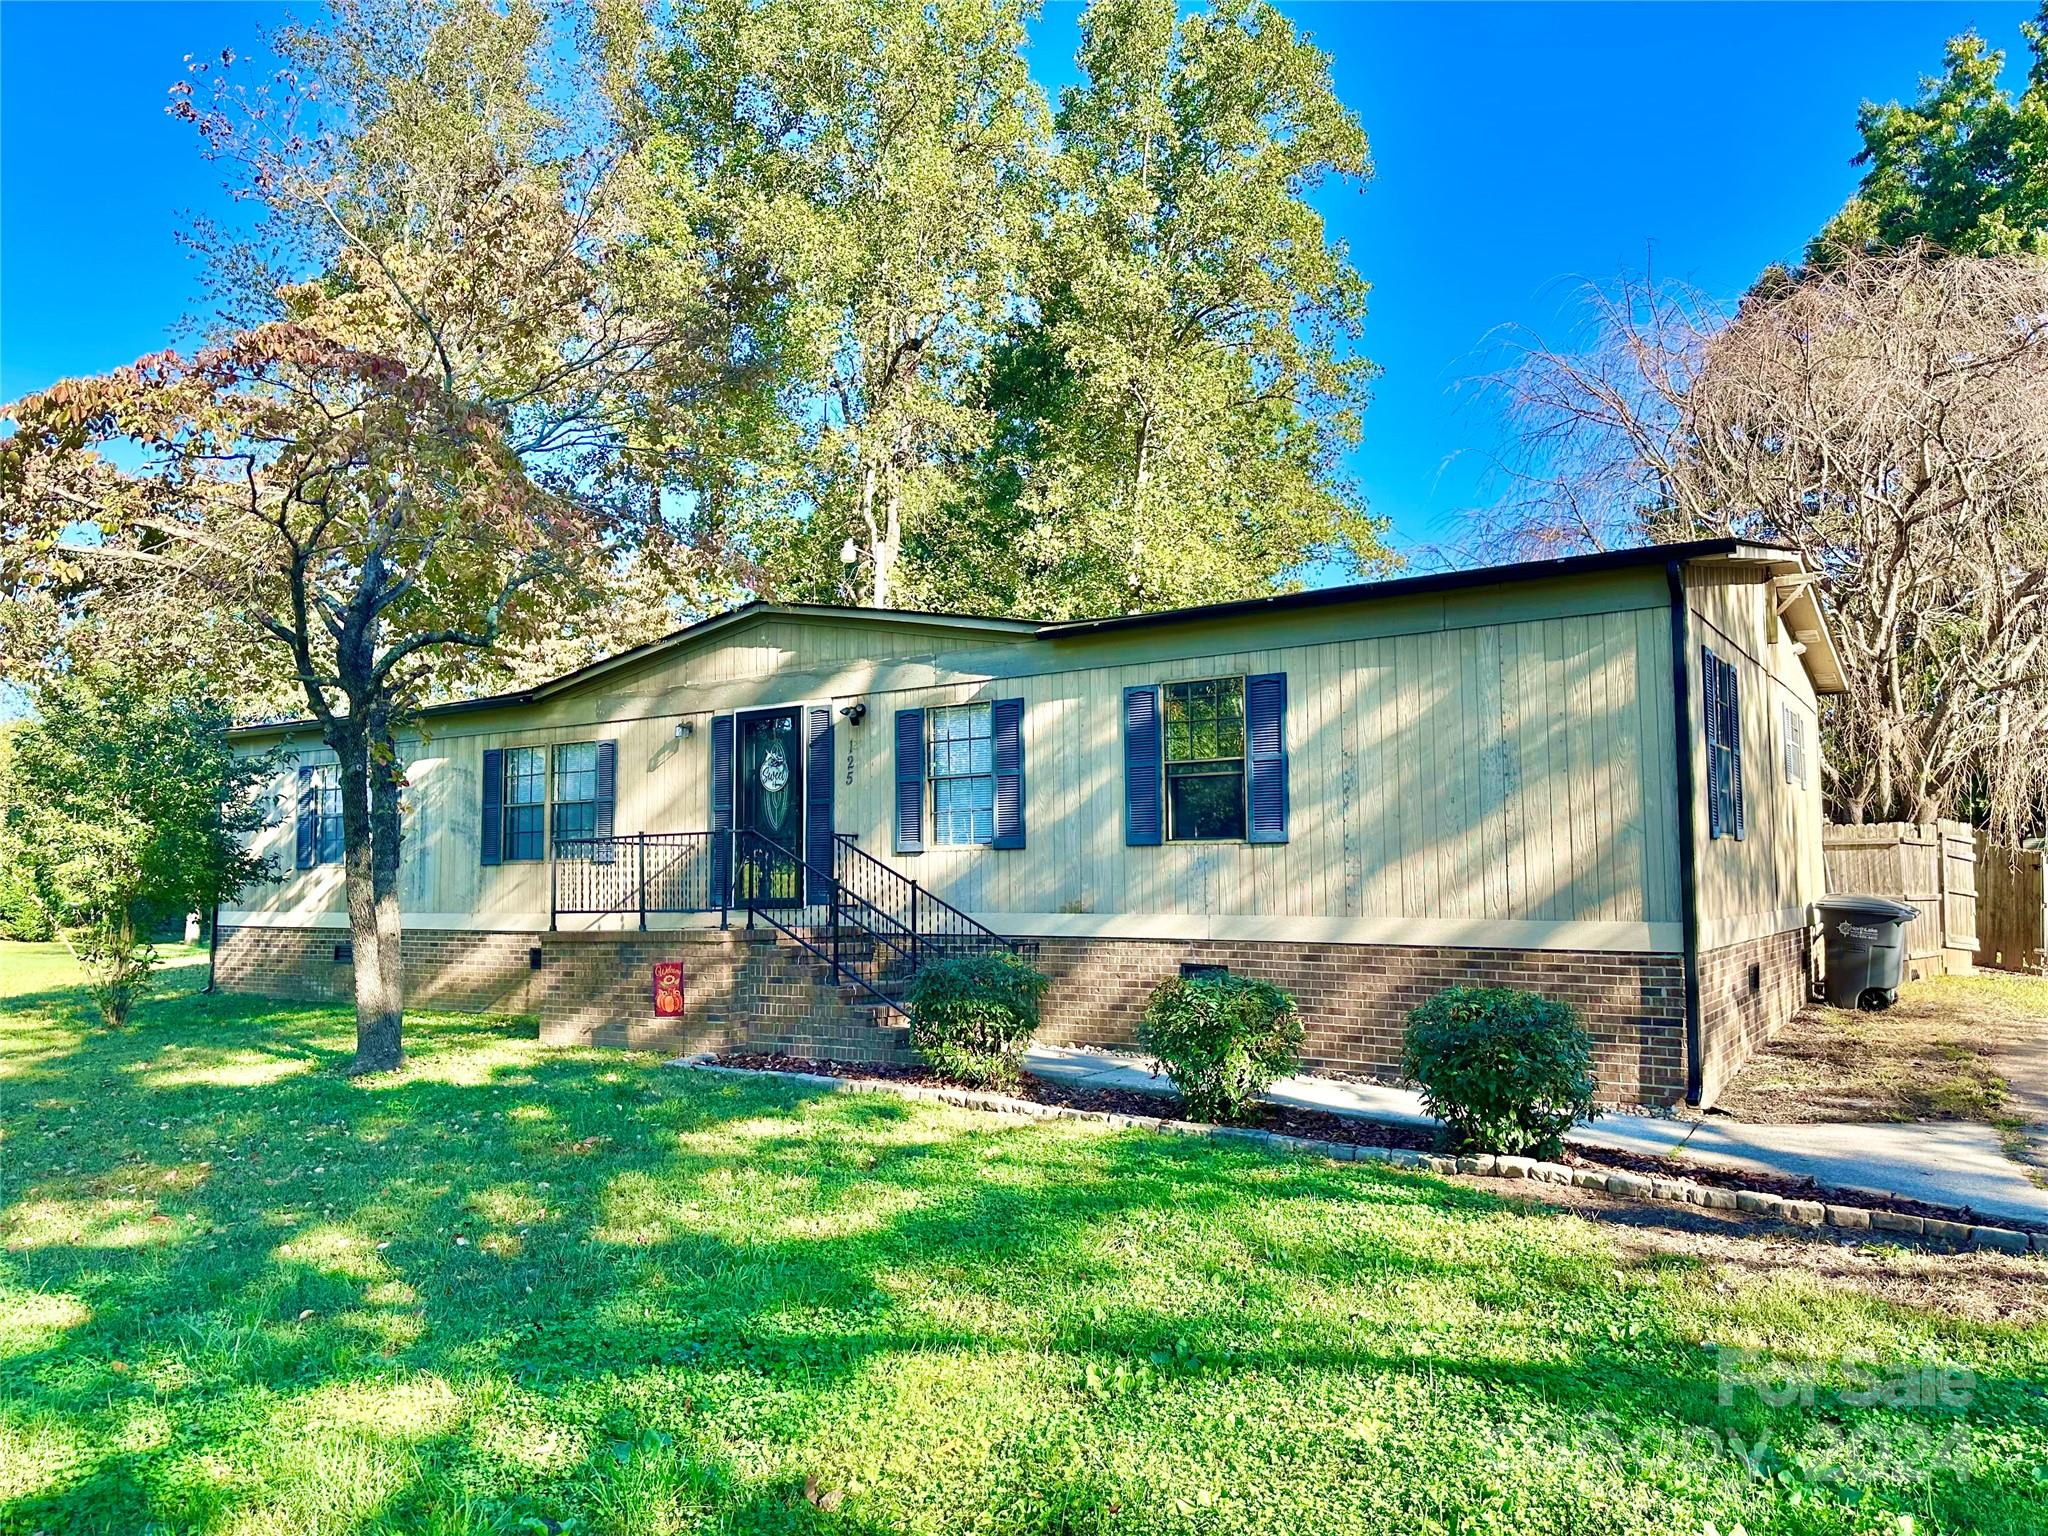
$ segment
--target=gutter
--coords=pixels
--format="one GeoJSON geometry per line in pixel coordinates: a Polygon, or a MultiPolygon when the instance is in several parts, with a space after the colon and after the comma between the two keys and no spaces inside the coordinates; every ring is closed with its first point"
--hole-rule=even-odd
{"type": "Polygon", "coordinates": [[[1762,560],[1798,561],[1796,550],[1725,536],[1666,545],[1643,545],[1499,565],[1455,569],[1173,609],[1049,623],[1037,629],[1039,638],[1054,638],[1189,621],[1207,621],[1392,598],[1422,596],[1647,567],[1677,559],[1737,558],[1749,553],[1762,560]]]}
{"type": "Polygon", "coordinates": [[[1679,803],[1678,816],[1687,1105],[1697,1107],[1703,1096],[1702,1010],[1699,970],[1699,926],[1697,885],[1695,734],[1691,718],[1689,606],[1683,578],[1684,560],[1671,559],[1666,564],[1673,666],[1675,755],[1679,803]]]}

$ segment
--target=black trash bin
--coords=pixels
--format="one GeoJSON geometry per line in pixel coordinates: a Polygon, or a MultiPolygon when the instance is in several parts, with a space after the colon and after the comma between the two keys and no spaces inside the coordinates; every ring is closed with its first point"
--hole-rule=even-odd
{"type": "Polygon", "coordinates": [[[1834,1007],[1879,1010],[1895,1003],[1904,968],[1905,952],[1904,924],[1918,917],[1917,909],[1906,903],[1882,896],[1843,895],[1826,897],[1815,904],[1823,936],[1825,997],[1834,1007]]]}

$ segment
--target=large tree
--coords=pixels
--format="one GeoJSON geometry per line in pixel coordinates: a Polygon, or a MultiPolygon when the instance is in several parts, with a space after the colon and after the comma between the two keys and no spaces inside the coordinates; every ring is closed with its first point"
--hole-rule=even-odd
{"type": "Polygon", "coordinates": [[[1857,120],[1863,147],[1855,160],[1865,171],[1857,192],[1811,244],[1807,259],[1823,268],[1857,252],[1899,248],[1918,239],[1953,255],[2048,254],[2048,3],[2044,3],[2033,22],[2020,25],[2033,57],[2026,84],[2016,98],[1999,83],[2007,58],[1972,31],[1949,40],[1943,73],[1923,80],[1921,94],[1912,104],[1865,102],[1857,120]]]}
{"type": "Polygon", "coordinates": [[[981,517],[1001,531],[1008,601],[1059,615],[1155,607],[1262,592],[1314,563],[1347,572],[1385,560],[1381,531],[1345,474],[1373,369],[1357,349],[1368,289],[1310,197],[1319,187],[1358,187],[1372,173],[1365,133],[1334,92],[1327,58],[1263,0],[1226,0],[1181,17],[1171,0],[1095,0],[1084,16],[1080,81],[1061,93],[1046,234],[1031,269],[1031,303],[996,354],[990,387],[1002,427],[984,459],[981,517]]]}
{"type": "Polygon", "coordinates": [[[1506,532],[1519,543],[1550,547],[1735,533],[1797,548],[1818,576],[1850,686],[1828,709],[1825,785],[1833,813],[1852,822],[1975,813],[2007,835],[2037,824],[2048,793],[2048,473],[2048,263],[2022,256],[1941,259],[1911,246],[1897,253],[1850,257],[1773,295],[1753,294],[1730,316],[1696,296],[1640,282],[1595,296],[1588,344],[1556,349],[1524,336],[1518,361],[1499,379],[1523,428],[1519,491],[1507,509],[1506,532]]]}
{"type": "Polygon", "coordinates": [[[1049,115],[1025,64],[1027,0],[888,0],[852,7],[815,0],[686,0],[678,6],[608,11],[609,54],[642,82],[623,114],[655,182],[656,228],[758,259],[775,292],[757,331],[779,383],[773,412],[656,424],[648,436],[697,480],[671,498],[756,593],[1041,615],[1116,611],[1272,589],[1314,565],[1344,571],[1382,560],[1381,533],[1343,473],[1371,370],[1356,348],[1366,288],[1311,201],[1319,187],[1357,185],[1370,173],[1363,131],[1333,95],[1327,60],[1268,4],[1232,0],[1178,21],[1167,0],[1102,0],[1086,14],[1079,83],[1049,115]]]}
{"type": "Polygon", "coordinates": [[[400,1061],[403,990],[399,945],[400,729],[422,701],[473,686],[499,645],[537,642],[546,615],[628,553],[644,507],[644,479],[617,466],[648,400],[686,396],[748,366],[731,324],[736,296],[710,264],[648,263],[632,235],[637,165],[605,132],[607,121],[553,78],[558,44],[532,5],[340,3],[317,29],[290,29],[277,41],[289,67],[252,87],[211,61],[173,102],[261,214],[255,239],[210,241],[223,317],[214,341],[189,357],[166,353],[96,380],[68,381],[9,408],[16,432],[0,449],[7,589],[104,624],[116,613],[137,637],[173,633],[184,615],[204,615],[242,642],[246,665],[288,677],[340,764],[347,899],[354,946],[359,1070],[400,1061]]]}
{"type": "Polygon", "coordinates": [[[689,420],[659,437],[668,455],[696,462],[710,489],[694,491],[750,561],[757,591],[885,605],[917,601],[920,583],[903,568],[905,548],[941,514],[958,488],[952,466],[988,432],[974,387],[987,339],[1013,306],[1018,265],[1031,228],[1034,173],[1043,143],[1045,108],[1022,55],[1027,0],[884,0],[856,6],[829,0],[685,0],[648,20],[613,18],[613,53],[635,57],[642,85],[635,113],[642,158],[655,179],[662,225],[756,254],[776,287],[760,333],[773,344],[779,387],[773,419],[689,420]]]}
{"type": "Polygon", "coordinates": [[[282,661],[340,766],[345,880],[354,948],[360,1070],[398,1063],[403,999],[398,898],[401,768],[397,733],[410,711],[531,613],[526,590],[592,553],[601,531],[585,505],[537,486],[510,443],[502,415],[459,398],[394,358],[354,350],[298,323],[274,322],[187,358],[168,353],[98,379],[65,382],[10,408],[16,432],[0,449],[0,492],[18,512],[21,533],[6,559],[31,579],[64,586],[87,602],[153,614],[152,630],[173,630],[181,613],[231,614],[245,629],[257,665],[266,646],[282,661]],[[106,452],[122,443],[142,445],[142,465],[117,469],[106,452]]]}

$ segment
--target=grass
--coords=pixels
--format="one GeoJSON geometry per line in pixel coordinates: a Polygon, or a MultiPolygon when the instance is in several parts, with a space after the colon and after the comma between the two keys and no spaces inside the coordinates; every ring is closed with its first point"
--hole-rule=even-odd
{"type": "Polygon", "coordinates": [[[415,1014],[406,1069],[367,1081],[344,1077],[351,1026],[336,1010],[194,995],[204,967],[184,967],[123,1033],[96,1030],[61,954],[0,946],[0,1532],[436,1533],[762,1531],[1617,1533],[1829,1533],[2040,1532],[2048,1518],[2048,1289],[2034,1260],[1906,1253],[1730,1230],[1671,1232],[1649,1211],[1516,1203],[1433,1178],[1070,1124],[1011,1124],[961,1111],[671,1071],[642,1056],[541,1049],[521,1022],[415,1014]],[[1727,1376],[1730,1349],[1755,1351],[1811,1394],[1727,1376]],[[1901,1382],[1889,1407],[1849,1403],[1862,1373],[1901,1382]]]}
{"type": "Polygon", "coordinates": [[[1966,1120],[2004,1127],[2048,1116],[2048,1103],[2034,1103],[2034,1081],[2048,1075],[2048,978],[1984,971],[1970,976],[1942,977],[1903,986],[1897,1004],[1881,1013],[1816,1007],[1805,1012],[1748,1063],[1717,1102],[1717,1109],[1741,1119],[1763,1122],[1966,1120]]]}

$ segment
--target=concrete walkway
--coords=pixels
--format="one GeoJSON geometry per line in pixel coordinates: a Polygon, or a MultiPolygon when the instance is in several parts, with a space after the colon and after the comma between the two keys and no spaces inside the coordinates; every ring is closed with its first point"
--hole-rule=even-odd
{"type": "MultiPolygon", "coordinates": [[[[1704,1164],[1811,1179],[1835,1189],[1969,1207],[1990,1217],[2048,1223],[2048,1192],[2031,1183],[2025,1168],[2006,1157],[1998,1132],[1982,1124],[1964,1123],[1756,1125],[1724,1120],[1608,1115],[1575,1130],[1567,1140],[1590,1149],[1604,1147],[1655,1156],[1674,1155],[1704,1164]]],[[[1438,1124],[1422,1110],[1419,1095],[1409,1090],[1302,1075],[1279,1080],[1265,1096],[1274,1103],[1401,1125],[1428,1127],[1438,1124]]],[[[1169,1093],[1172,1085],[1141,1056],[1071,1047],[1033,1047],[1026,1055],[1025,1069],[1041,1077],[1082,1087],[1169,1093]]]]}

